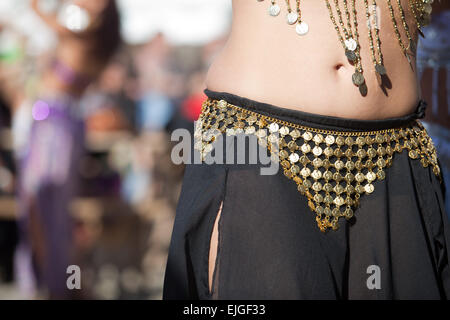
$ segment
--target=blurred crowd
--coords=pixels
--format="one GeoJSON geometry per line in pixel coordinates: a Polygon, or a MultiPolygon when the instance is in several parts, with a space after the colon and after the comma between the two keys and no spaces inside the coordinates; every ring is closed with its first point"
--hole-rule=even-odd
{"type": "MultiPolygon", "coordinates": [[[[204,100],[204,78],[211,61],[225,43],[226,35],[203,45],[173,45],[163,33],[156,34],[144,44],[132,45],[124,41],[103,39],[103,35],[113,33],[114,24],[104,23],[100,37],[68,34],[48,18],[47,23],[59,40],[59,44],[37,55],[28,49],[31,38],[7,24],[0,24],[0,298],[48,298],[161,299],[165,263],[184,167],[173,164],[170,157],[172,146],[170,135],[175,129],[184,128],[192,131],[204,100]],[[58,275],[51,268],[66,263],[78,265],[82,271],[82,290],[66,297],[51,281],[68,277],[65,273],[58,275]],[[82,62],[84,74],[71,68],[82,62]],[[94,55],[98,61],[92,66],[86,66],[84,60],[92,62],[94,55]]],[[[428,38],[419,45],[419,67],[424,95],[429,104],[427,123],[438,148],[446,180],[450,181],[450,65],[449,10],[441,10],[425,32],[428,38]]],[[[109,4],[113,0],[101,0],[109,4]]]]}
{"type": "MultiPolygon", "coordinates": [[[[73,294],[75,298],[122,299],[157,299],[161,297],[164,271],[174,216],[184,168],[172,163],[170,133],[177,128],[192,130],[205,98],[203,80],[209,64],[226,39],[220,38],[201,46],[173,46],[161,32],[142,44],[131,45],[121,41],[116,50],[109,50],[105,64],[86,86],[79,90],[73,84],[74,72],[66,66],[74,54],[70,55],[67,61],[56,61],[65,59],[64,55],[58,57],[62,44],[39,55],[32,55],[27,52],[27,43],[30,39],[8,25],[0,25],[0,298],[69,298],[51,284],[53,278],[63,278],[44,262],[76,264],[81,267],[83,290],[73,294]],[[46,212],[71,216],[67,221],[45,216],[46,212]],[[82,122],[80,126],[66,112],[64,108],[75,109],[76,119],[82,122]],[[79,139],[82,147],[79,156],[71,158],[74,153],[79,139]],[[60,167],[60,173],[48,172],[46,165],[60,167]],[[64,107],[58,106],[49,97],[49,90],[64,107]],[[61,77],[54,86],[49,72],[61,77]],[[63,112],[64,117],[56,119],[56,110],[63,112]],[[68,204],[67,208],[55,204],[66,200],[68,204]],[[51,250],[57,252],[59,257],[52,258],[51,250]],[[32,239],[50,238],[41,243],[32,239]],[[53,126],[42,127],[46,121],[53,126]],[[66,260],[56,261],[66,254],[66,260]],[[62,239],[70,237],[67,243],[62,239]],[[26,269],[27,263],[32,271],[26,269]]],[[[79,50],[56,29],[60,43],[69,43],[71,50],[79,50]]],[[[103,33],[113,32],[106,27],[103,33]]]]}

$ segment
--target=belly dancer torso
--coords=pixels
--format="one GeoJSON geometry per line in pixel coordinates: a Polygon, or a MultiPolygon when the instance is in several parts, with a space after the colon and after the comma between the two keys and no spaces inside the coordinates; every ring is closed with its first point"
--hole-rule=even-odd
{"type": "MultiPolygon", "coordinates": [[[[367,96],[362,96],[350,80],[355,69],[346,57],[331,20],[329,12],[324,1],[302,0],[300,5],[302,18],[309,26],[309,33],[300,37],[295,31],[295,26],[287,25],[285,15],[287,8],[284,0],[276,1],[282,10],[279,16],[271,18],[267,12],[270,1],[265,2],[233,0],[233,19],[230,37],[224,49],[211,66],[206,83],[209,90],[229,92],[261,102],[270,103],[277,106],[319,114],[358,119],[382,119],[409,114],[416,106],[419,98],[419,94],[414,57],[412,56],[413,69],[403,55],[396,37],[386,1],[377,1],[380,11],[379,22],[384,62],[391,85],[382,90],[377,82],[373,66],[367,31],[364,1],[356,1],[359,29],[362,61],[368,90],[367,96]]],[[[408,1],[401,0],[409,26],[414,24],[408,1]]],[[[396,4],[397,0],[393,0],[392,5],[401,31],[401,21],[396,4]]],[[[417,30],[411,27],[411,36],[417,41],[417,30]]],[[[296,12],[296,0],[291,0],[291,9],[296,12]]],[[[408,44],[408,39],[403,31],[402,37],[403,43],[408,44]]],[[[344,8],[341,4],[342,13],[346,25],[344,8]]],[[[351,10],[351,1],[347,2],[351,10]]]]}

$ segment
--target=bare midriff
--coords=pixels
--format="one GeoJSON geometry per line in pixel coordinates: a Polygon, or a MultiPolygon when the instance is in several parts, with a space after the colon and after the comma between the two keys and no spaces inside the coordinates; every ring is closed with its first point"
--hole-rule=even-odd
{"type": "MultiPolygon", "coordinates": [[[[367,96],[362,96],[358,89],[351,81],[355,68],[347,59],[334,27],[324,0],[301,0],[301,9],[303,20],[309,24],[309,34],[300,37],[295,31],[295,27],[287,24],[285,16],[287,11],[284,0],[276,1],[282,10],[278,17],[270,17],[267,12],[270,1],[258,2],[254,0],[233,0],[233,19],[231,32],[226,45],[211,66],[206,81],[207,88],[214,91],[226,92],[277,106],[316,114],[355,119],[383,119],[402,116],[414,111],[420,98],[420,92],[416,72],[414,56],[410,64],[401,51],[393,26],[386,1],[377,1],[381,13],[380,22],[380,35],[385,66],[387,71],[387,79],[381,88],[376,78],[369,42],[364,2],[356,0],[357,6],[362,64],[368,91],[367,96]]],[[[402,0],[408,23],[411,29],[413,38],[417,39],[416,24],[409,8],[409,0],[402,0]]],[[[394,7],[400,31],[403,31],[397,6],[394,7]]],[[[409,44],[405,32],[401,32],[404,44],[409,44]]],[[[296,1],[291,1],[294,9],[296,1]]]]}

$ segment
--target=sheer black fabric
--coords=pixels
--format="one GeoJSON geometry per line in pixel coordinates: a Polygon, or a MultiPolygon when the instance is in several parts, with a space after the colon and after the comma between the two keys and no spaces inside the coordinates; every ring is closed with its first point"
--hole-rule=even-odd
{"type": "MultiPolygon", "coordinates": [[[[354,220],[341,222],[338,231],[320,232],[315,221],[315,214],[308,208],[307,199],[298,192],[296,186],[280,172],[275,175],[260,175],[260,165],[188,165],[176,217],[165,277],[164,299],[447,299],[450,295],[450,270],[448,256],[450,241],[450,228],[444,208],[443,186],[430,168],[424,168],[419,161],[410,159],[404,151],[394,156],[392,167],[386,169],[386,180],[375,182],[375,193],[362,196],[354,220]],[[223,206],[219,223],[219,241],[212,292],[208,289],[208,273],[210,242],[215,219],[223,202],[223,206]],[[379,288],[369,286],[373,272],[371,266],[378,268],[379,288]]],[[[208,96],[215,99],[224,99],[233,104],[288,121],[312,127],[336,130],[373,130],[397,127],[424,116],[425,103],[421,102],[415,113],[401,118],[376,121],[363,121],[320,116],[275,107],[228,94],[206,91],[208,96]]]]}

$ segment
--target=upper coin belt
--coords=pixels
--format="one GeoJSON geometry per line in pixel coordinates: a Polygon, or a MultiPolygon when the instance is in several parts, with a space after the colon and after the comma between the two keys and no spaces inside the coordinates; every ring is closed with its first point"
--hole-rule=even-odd
{"type": "Polygon", "coordinates": [[[339,218],[351,219],[362,195],[374,193],[375,180],[384,180],[386,176],[384,168],[391,166],[394,154],[406,151],[411,159],[419,160],[424,167],[431,166],[435,175],[441,179],[435,148],[425,129],[419,121],[414,121],[410,124],[401,128],[362,132],[323,130],[299,125],[267,116],[230,104],[223,100],[208,99],[203,105],[201,114],[195,128],[195,149],[201,152],[202,158],[213,150],[213,143],[219,135],[233,136],[239,134],[250,134],[256,136],[260,145],[267,147],[271,154],[271,160],[280,162],[284,175],[296,183],[299,192],[307,197],[310,209],[315,212],[318,226],[323,232],[330,228],[337,231],[339,218]]]}

